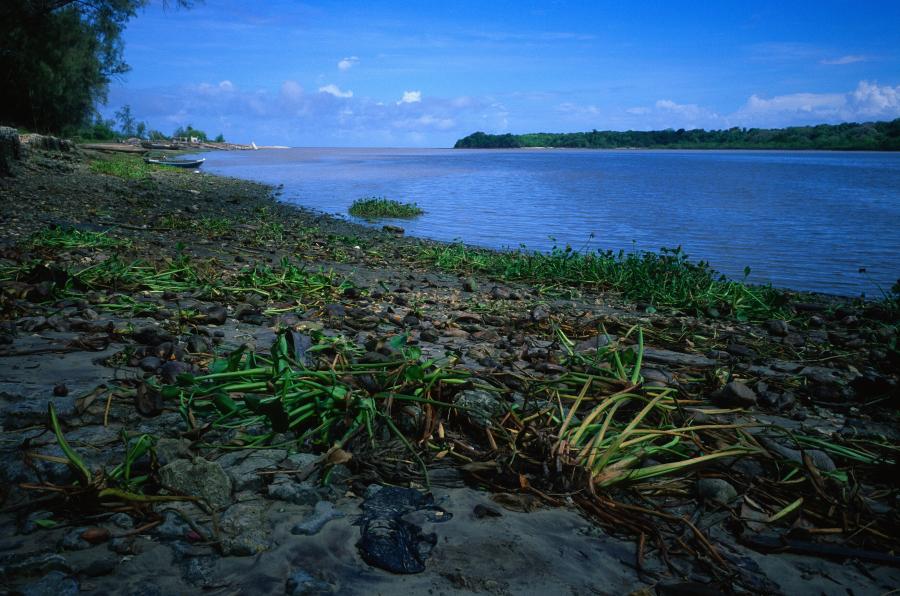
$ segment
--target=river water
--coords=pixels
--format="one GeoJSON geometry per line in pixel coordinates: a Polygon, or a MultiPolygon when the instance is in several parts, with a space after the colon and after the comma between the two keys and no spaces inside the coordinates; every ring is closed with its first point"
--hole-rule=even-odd
{"type": "Polygon", "coordinates": [[[900,277],[900,153],[750,151],[563,150],[559,149],[501,150],[298,148],[294,149],[207,153],[204,171],[284,185],[282,201],[343,216],[355,198],[379,196],[416,203],[427,212],[415,220],[397,222],[411,235],[497,248],[526,246],[535,251],[569,244],[577,250],[653,250],[681,245],[693,260],[708,260],[715,269],[739,279],[750,266],[750,281],[794,289],[877,297],[900,277]]]}

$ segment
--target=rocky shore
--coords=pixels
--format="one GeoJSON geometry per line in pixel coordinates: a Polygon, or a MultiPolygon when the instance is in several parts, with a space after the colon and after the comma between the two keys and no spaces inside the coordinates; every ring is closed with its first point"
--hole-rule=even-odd
{"type": "Polygon", "coordinates": [[[0,196],[0,586],[10,593],[35,594],[280,594],[472,594],[672,594],[761,593],[884,594],[900,585],[898,493],[898,319],[895,305],[786,293],[784,318],[748,322],[653,309],[589,287],[549,288],[433,269],[421,255],[438,244],[283,205],[268,186],[199,173],[139,168],[122,177],[102,174],[94,164],[114,157],[44,141],[4,152],[0,196]],[[616,409],[630,414],[609,451],[638,448],[605,469],[579,457],[578,433],[612,433],[616,409]]]}

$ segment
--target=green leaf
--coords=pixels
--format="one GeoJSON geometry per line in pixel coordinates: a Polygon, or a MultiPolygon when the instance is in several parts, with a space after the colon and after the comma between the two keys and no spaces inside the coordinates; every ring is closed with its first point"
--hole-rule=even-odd
{"type": "Polygon", "coordinates": [[[52,528],[57,526],[59,523],[51,519],[40,519],[33,522],[38,526],[44,528],[52,528]]]}
{"type": "Polygon", "coordinates": [[[73,468],[80,474],[85,486],[89,486],[92,481],[92,475],[84,462],[78,454],[73,450],[64,437],[53,403],[49,402],[48,407],[51,427],[56,437],[58,443],[61,449],[73,468]]]}
{"type": "Polygon", "coordinates": [[[425,378],[425,373],[422,367],[417,365],[415,365],[407,368],[405,372],[405,376],[408,381],[421,381],[425,378]]]}

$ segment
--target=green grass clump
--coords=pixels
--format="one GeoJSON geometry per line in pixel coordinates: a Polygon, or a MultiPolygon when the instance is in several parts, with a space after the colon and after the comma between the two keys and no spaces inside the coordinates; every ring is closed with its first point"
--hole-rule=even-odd
{"type": "Polygon", "coordinates": [[[122,155],[119,155],[106,159],[92,161],[90,165],[91,170],[95,172],[119,177],[128,180],[140,180],[148,178],[155,168],[138,157],[122,155]]]}
{"type": "Polygon", "coordinates": [[[29,242],[32,247],[39,248],[61,248],[65,249],[84,248],[116,248],[130,245],[130,241],[109,236],[107,231],[101,232],[83,231],[71,228],[54,227],[56,228],[46,228],[33,234],[29,242]]]}
{"type": "Polygon", "coordinates": [[[702,315],[730,315],[742,321],[787,316],[783,309],[783,294],[770,286],[753,286],[729,279],[713,270],[707,262],[692,263],[681,249],[661,249],[661,253],[612,251],[585,253],[574,251],[568,246],[564,249],[554,248],[550,253],[532,252],[522,250],[502,252],[473,248],[458,243],[424,248],[421,254],[427,263],[442,269],[462,273],[482,273],[505,280],[573,287],[593,287],[618,291],[630,300],[645,302],[653,308],[665,307],[702,315]]]}
{"type": "Polygon", "coordinates": [[[392,218],[410,218],[420,216],[425,212],[414,203],[402,203],[398,201],[381,197],[370,197],[358,199],[349,207],[348,211],[351,215],[365,219],[392,218]]]}

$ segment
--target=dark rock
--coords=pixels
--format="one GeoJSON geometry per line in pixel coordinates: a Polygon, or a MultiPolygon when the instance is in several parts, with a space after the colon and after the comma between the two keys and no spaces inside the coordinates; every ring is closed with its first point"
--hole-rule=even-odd
{"type": "Polygon", "coordinates": [[[137,330],[132,336],[135,341],[148,346],[156,346],[166,341],[176,341],[175,337],[162,331],[158,328],[154,327],[144,327],[137,330]]]}
{"type": "Polygon", "coordinates": [[[541,306],[536,306],[530,314],[531,320],[535,322],[542,322],[546,320],[550,317],[550,313],[545,307],[541,306]]]}
{"type": "Polygon", "coordinates": [[[724,480],[716,478],[702,478],[697,481],[696,488],[698,497],[705,502],[723,505],[727,505],[734,501],[737,496],[737,491],[731,484],[724,480]]]}
{"type": "Polygon", "coordinates": [[[383,225],[382,228],[385,231],[397,235],[402,235],[406,232],[403,227],[392,225],[383,225]]]}
{"type": "Polygon", "coordinates": [[[770,335],[782,337],[787,335],[790,330],[789,324],[783,320],[771,320],[766,323],[766,329],[770,335]]]}
{"type": "Polygon", "coordinates": [[[698,355],[681,353],[668,350],[645,347],[644,354],[644,361],[673,366],[682,366],[704,368],[709,368],[717,365],[717,361],[698,355]]]}
{"type": "Polygon", "coordinates": [[[322,496],[319,492],[315,484],[309,481],[297,482],[291,478],[281,477],[273,481],[267,488],[267,496],[271,499],[280,500],[300,505],[313,506],[321,500],[322,496]]]}
{"type": "Polygon", "coordinates": [[[198,335],[192,335],[187,342],[186,348],[189,353],[209,353],[210,347],[204,338],[198,335]]]}
{"type": "Polygon", "coordinates": [[[492,419],[505,413],[506,409],[500,399],[494,394],[484,390],[477,389],[463,391],[457,395],[455,403],[475,425],[486,428],[490,425],[492,419]]]}
{"type": "Polygon", "coordinates": [[[269,549],[271,529],[266,516],[266,504],[257,502],[234,504],[222,515],[220,521],[221,543],[222,554],[236,556],[254,556],[269,549]]]}
{"type": "Polygon", "coordinates": [[[93,544],[82,537],[82,534],[89,528],[81,527],[70,530],[64,535],[59,544],[61,549],[73,551],[91,548],[93,544]]]}
{"type": "Polygon", "coordinates": [[[755,405],[757,400],[757,396],[755,392],[744,384],[738,381],[731,381],[720,390],[712,394],[712,398],[715,403],[723,407],[750,407],[755,405]]]}
{"type": "Polygon", "coordinates": [[[368,564],[394,573],[405,574],[419,573],[425,570],[425,562],[437,541],[437,535],[424,533],[421,527],[408,520],[408,515],[414,512],[421,512],[430,522],[447,521],[453,516],[436,506],[431,495],[424,495],[415,490],[396,487],[378,487],[374,492],[370,491],[362,505],[363,515],[359,523],[361,536],[358,546],[361,556],[368,564]]]}
{"type": "Polygon", "coordinates": [[[98,577],[108,575],[115,571],[118,562],[117,559],[109,558],[100,558],[92,561],[85,567],[80,570],[80,573],[88,577],[98,577]]]}
{"type": "Polygon", "coordinates": [[[741,344],[732,343],[727,346],[726,351],[733,356],[744,359],[753,360],[757,358],[757,355],[756,351],[749,347],[741,344]]]}
{"type": "Polygon", "coordinates": [[[315,535],[330,521],[343,517],[345,515],[337,510],[331,502],[327,501],[320,501],[316,503],[314,512],[306,517],[304,520],[294,526],[291,530],[292,534],[303,535],[315,535]]]}
{"type": "Polygon", "coordinates": [[[217,509],[227,506],[231,501],[231,481],[220,465],[197,457],[193,462],[181,459],[162,467],[159,471],[160,479],[163,485],[174,490],[178,493],[202,498],[212,507],[217,509]]]}
{"type": "Polygon", "coordinates": [[[345,307],[341,304],[337,303],[333,303],[325,306],[325,314],[329,317],[340,318],[346,316],[346,311],[345,307]]]}
{"type": "Polygon", "coordinates": [[[159,369],[162,364],[162,362],[158,357],[154,356],[147,356],[139,361],[138,365],[143,371],[148,372],[155,372],[159,369]]]}
{"type": "Polygon", "coordinates": [[[226,472],[232,481],[232,487],[235,492],[248,490],[255,491],[262,489],[265,483],[258,472],[265,469],[273,469],[287,457],[287,451],[279,449],[268,449],[253,451],[234,451],[227,453],[216,460],[226,472]]]}
{"type": "Polygon", "coordinates": [[[477,519],[481,519],[491,517],[500,517],[502,516],[501,512],[493,508],[484,505],[478,504],[473,509],[473,514],[477,519]]]}
{"type": "Polygon", "coordinates": [[[222,325],[227,321],[227,309],[221,305],[213,305],[206,310],[204,323],[222,325]]]}
{"type": "Polygon", "coordinates": [[[478,289],[478,285],[473,278],[468,278],[464,280],[462,287],[464,291],[471,292],[476,292],[478,289]]]}
{"type": "Polygon", "coordinates": [[[507,300],[511,299],[511,293],[509,289],[502,287],[498,286],[494,286],[491,290],[490,295],[493,299],[500,300],[507,300]]]}
{"type": "Polygon", "coordinates": [[[333,587],[328,583],[322,580],[316,578],[303,570],[295,570],[287,580],[285,593],[289,596],[323,596],[335,593],[333,587]]]}
{"type": "Polygon", "coordinates": [[[615,341],[616,337],[608,334],[599,334],[578,342],[575,346],[575,352],[583,352],[594,351],[607,346],[613,341],[615,341]]]}
{"type": "Polygon", "coordinates": [[[22,149],[17,129],[13,128],[0,126],[0,177],[9,176],[14,172],[18,162],[22,156],[22,149]]]}
{"type": "Polygon", "coordinates": [[[0,577],[31,576],[46,574],[52,571],[71,573],[72,569],[67,560],[61,555],[54,553],[26,554],[17,553],[0,557],[0,577]]]}
{"type": "Polygon", "coordinates": [[[178,375],[191,372],[192,368],[188,363],[172,360],[171,360],[164,363],[160,369],[159,373],[163,381],[168,384],[175,384],[178,375]]]}
{"type": "Polygon", "coordinates": [[[20,588],[20,592],[22,596],[77,596],[80,590],[79,585],[76,579],[60,571],[51,571],[38,580],[28,583],[20,588]]]}
{"type": "Polygon", "coordinates": [[[433,329],[426,329],[421,332],[419,337],[421,341],[429,342],[434,343],[438,341],[440,337],[438,333],[433,329]]]}
{"type": "Polygon", "coordinates": [[[54,396],[61,397],[67,396],[69,392],[68,388],[63,382],[54,386],[53,392],[54,396]]]}

